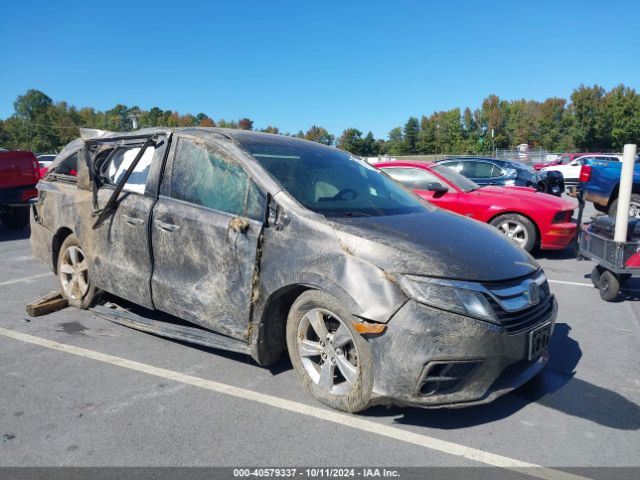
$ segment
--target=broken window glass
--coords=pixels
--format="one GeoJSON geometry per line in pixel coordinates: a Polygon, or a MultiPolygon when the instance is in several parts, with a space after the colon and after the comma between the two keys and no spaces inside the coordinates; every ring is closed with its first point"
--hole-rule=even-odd
{"type": "MultiPolygon", "coordinates": [[[[113,154],[110,159],[106,174],[107,183],[115,186],[128,169],[138,153],[140,152],[141,147],[133,148],[118,148],[113,154]]],[[[144,194],[149,171],[154,157],[155,149],[150,145],[145,151],[143,155],[125,184],[122,190],[141,194],[144,194]]]]}
{"type": "Polygon", "coordinates": [[[248,176],[238,164],[229,160],[220,158],[219,154],[206,145],[194,142],[186,138],[180,138],[177,145],[171,178],[171,196],[194,204],[236,215],[243,215],[245,211],[245,201],[249,184],[248,176]]]}

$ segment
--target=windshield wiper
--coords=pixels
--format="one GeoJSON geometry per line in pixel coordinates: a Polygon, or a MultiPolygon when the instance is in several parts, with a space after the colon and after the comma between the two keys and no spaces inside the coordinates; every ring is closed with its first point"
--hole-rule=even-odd
{"type": "Polygon", "coordinates": [[[344,215],[348,217],[369,217],[373,215],[364,212],[356,211],[348,211],[346,212],[340,212],[344,215]]]}

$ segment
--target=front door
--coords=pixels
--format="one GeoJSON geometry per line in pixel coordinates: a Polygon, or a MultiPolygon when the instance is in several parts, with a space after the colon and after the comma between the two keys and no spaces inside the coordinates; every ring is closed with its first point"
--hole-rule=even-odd
{"type": "Polygon", "coordinates": [[[215,143],[205,143],[202,139],[181,135],[172,144],[169,161],[161,187],[161,194],[153,212],[153,220],[151,225],[154,265],[152,280],[153,300],[156,308],[232,337],[244,340],[248,338],[253,286],[257,280],[258,244],[263,225],[265,203],[265,196],[231,155],[215,143]]]}

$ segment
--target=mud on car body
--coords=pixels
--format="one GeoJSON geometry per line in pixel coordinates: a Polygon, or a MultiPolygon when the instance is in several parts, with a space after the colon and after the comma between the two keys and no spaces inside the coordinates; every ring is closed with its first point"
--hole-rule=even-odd
{"type": "Polygon", "coordinates": [[[89,308],[102,290],[142,306],[165,312],[198,326],[203,334],[217,335],[221,348],[248,352],[260,365],[274,362],[286,349],[304,386],[319,400],[335,408],[354,412],[376,403],[414,404],[428,407],[459,406],[487,402],[527,381],[544,366],[557,308],[543,273],[532,257],[490,227],[437,208],[419,199],[376,169],[335,148],[284,136],[223,129],[147,129],[127,134],[105,133],[74,141],[66,147],[39,186],[39,198],[32,211],[32,246],[34,254],[53,268],[71,305],[89,308]],[[69,164],[77,165],[77,175],[68,174],[69,164]]]}

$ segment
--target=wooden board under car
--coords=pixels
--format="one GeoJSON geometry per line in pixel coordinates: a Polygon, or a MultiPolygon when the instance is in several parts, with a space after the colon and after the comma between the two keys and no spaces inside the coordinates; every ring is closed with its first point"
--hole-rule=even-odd
{"type": "Polygon", "coordinates": [[[67,299],[63,298],[61,293],[58,291],[53,291],[27,304],[26,309],[27,314],[33,317],[49,314],[67,307],[68,303],[67,299]]]}

